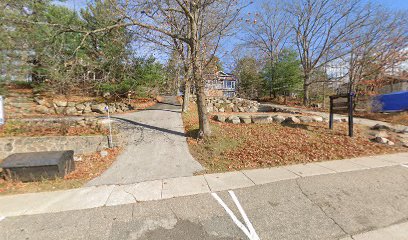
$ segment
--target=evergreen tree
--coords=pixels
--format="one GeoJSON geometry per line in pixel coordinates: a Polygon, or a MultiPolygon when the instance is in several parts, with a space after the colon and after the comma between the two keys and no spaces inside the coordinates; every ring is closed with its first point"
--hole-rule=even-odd
{"type": "Polygon", "coordinates": [[[239,92],[240,96],[247,98],[256,98],[261,96],[262,90],[262,79],[259,70],[259,63],[255,58],[251,57],[244,57],[238,61],[237,67],[234,71],[235,75],[239,78],[239,92]]]}
{"type": "Polygon", "coordinates": [[[287,95],[298,91],[301,89],[302,79],[302,73],[299,60],[298,60],[296,52],[289,50],[284,50],[276,63],[271,66],[268,62],[263,70],[264,86],[264,92],[266,93],[272,90],[273,95],[287,95]]]}

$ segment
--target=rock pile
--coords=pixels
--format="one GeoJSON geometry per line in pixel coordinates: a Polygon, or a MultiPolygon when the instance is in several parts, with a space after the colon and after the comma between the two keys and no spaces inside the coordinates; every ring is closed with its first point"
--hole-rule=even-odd
{"type": "Polygon", "coordinates": [[[76,115],[89,114],[93,113],[104,114],[106,113],[105,107],[108,106],[111,113],[119,113],[129,111],[134,109],[131,105],[122,102],[118,102],[106,104],[107,103],[83,102],[71,102],[63,100],[56,100],[48,101],[44,99],[37,98],[33,100],[38,104],[35,108],[35,112],[42,114],[53,114],[76,115]]]}
{"type": "Polygon", "coordinates": [[[233,115],[227,116],[219,114],[215,116],[215,120],[221,122],[225,122],[237,124],[242,123],[250,124],[248,123],[262,124],[266,124],[274,122],[279,123],[290,124],[294,124],[314,122],[322,122],[327,120],[321,117],[317,116],[300,116],[302,117],[293,116],[287,117],[279,115],[273,115],[275,116],[269,115],[233,115]]]}
{"type": "Polygon", "coordinates": [[[240,98],[207,98],[207,111],[210,112],[257,112],[259,108],[259,104],[258,102],[240,98]]]}

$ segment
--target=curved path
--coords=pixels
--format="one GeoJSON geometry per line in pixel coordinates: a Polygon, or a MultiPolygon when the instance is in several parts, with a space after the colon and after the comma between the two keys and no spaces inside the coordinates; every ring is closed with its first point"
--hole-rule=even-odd
{"type": "Polygon", "coordinates": [[[185,136],[181,115],[181,108],[174,97],[165,97],[163,102],[143,111],[115,116],[113,117],[120,122],[122,131],[130,138],[130,143],[112,166],[100,176],[90,181],[86,186],[109,185],[118,185],[129,184],[153,180],[177,177],[192,176],[196,172],[203,170],[202,166],[193,158],[189,152],[185,136]]]}

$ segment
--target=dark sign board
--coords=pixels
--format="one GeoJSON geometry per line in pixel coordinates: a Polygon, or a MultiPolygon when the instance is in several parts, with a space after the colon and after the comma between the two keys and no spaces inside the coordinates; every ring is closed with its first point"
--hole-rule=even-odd
{"type": "Polygon", "coordinates": [[[329,128],[333,130],[333,122],[334,114],[348,114],[349,132],[349,136],[353,138],[353,104],[354,94],[350,94],[340,95],[330,96],[330,113],[329,128]]]}

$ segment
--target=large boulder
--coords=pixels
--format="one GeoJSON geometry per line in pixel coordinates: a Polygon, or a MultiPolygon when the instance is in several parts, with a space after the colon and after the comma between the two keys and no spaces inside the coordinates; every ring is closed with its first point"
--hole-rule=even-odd
{"type": "Polygon", "coordinates": [[[394,145],[394,142],[393,142],[388,139],[384,137],[375,137],[374,140],[375,142],[383,144],[390,145],[390,146],[394,145]]]}
{"type": "Polygon", "coordinates": [[[252,122],[256,124],[267,124],[273,122],[273,120],[271,116],[252,116],[252,122]]]}
{"type": "Polygon", "coordinates": [[[232,115],[228,117],[226,121],[230,123],[237,124],[239,124],[241,122],[239,117],[232,115]]]}
{"type": "Polygon", "coordinates": [[[36,106],[35,110],[37,113],[44,114],[51,114],[54,112],[49,108],[48,107],[41,105],[37,105],[39,106],[36,106]]]}
{"type": "Polygon", "coordinates": [[[108,106],[104,103],[98,103],[100,104],[95,104],[91,105],[91,109],[93,113],[94,112],[102,114],[106,113],[105,107],[108,106]]]}
{"type": "Polygon", "coordinates": [[[216,115],[215,119],[220,122],[225,122],[226,120],[226,116],[222,115],[216,115]]]}
{"type": "Polygon", "coordinates": [[[294,116],[290,116],[292,117],[287,117],[283,123],[288,124],[297,124],[301,123],[300,119],[294,116]]]}
{"type": "Polygon", "coordinates": [[[67,107],[75,107],[76,103],[74,102],[67,102],[67,107]]]}
{"type": "Polygon", "coordinates": [[[406,127],[404,128],[397,131],[397,132],[403,134],[408,134],[408,127],[406,127]]]}
{"type": "Polygon", "coordinates": [[[374,135],[376,139],[377,138],[385,138],[389,137],[386,131],[380,131],[374,135]]]}
{"type": "Polygon", "coordinates": [[[283,116],[279,115],[275,115],[274,117],[273,115],[273,121],[279,123],[283,123],[281,122],[285,121],[286,118],[283,116]]]}
{"type": "Polygon", "coordinates": [[[68,107],[66,108],[65,109],[65,114],[68,115],[73,115],[78,114],[78,112],[76,108],[74,107],[68,107]]]}
{"type": "Polygon", "coordinates": [[[324,120],[324,118],[320,116],[313,116],[311,117],[314,123],[315,122],[323,122],[324,120]]]}
{"type": "Polygon", "coordinates": [[[42,105],[47,107],[51,107],[49,103],[44,99],[37,97],[34,98],[34,103],[35,101],[38,105],[42,105]]]}
{"type": "Polygon", "coordinates": [[[66,107],[68,104],[68,102],[63,100],[53,100],[53,102],[54,106],[59,107],[66,107]]]}
{"type": "Polygon", "coordinates": [[[248,112],[249,112],[253,113],[258,112],[258,108],[253,106],[252,106],[248,108],[248,112]]]}
{"type": "Polygon", "coordinates": [[[214,111],[214,109],[212,105],[208,106],[207,107],[207,112],[209,113],[214,111]]]}
{"type": "Polygon", "coordinates": [[[299,120],[304,123],[308,123],[313,122],[313,121],[312,117],[306,116],[301,116],[300,118],[299,116],[299,120]]]}
{"type": "Polygon", "coordinates": [[[78,111],[82,111],[86,108],[85,104],[81,103],[80,103],[75,106],[78,111]]]}
{"type": "Polygon", "coordinates": [[[90,103],[85,103],[85,110],[84,108],[83,113],[91,113],[92,112],[91,105],[90,103]]]}
{"type": "Polygon", "coordinates": [[[390,130],[390,127],[386,125],[382,124],[377,124],[372,127],[370,128],[373,130],[390,130]]]}
{"type": "Polygon", "coordinates": [[[55,112],[58,114],[64,114],[65,112],[65,107],[55,107],[55,112]]]}
{"type": "Polygon", "coordinates": [[[239,117],[242,123],[248,124],[252,123],[252,121],[251,116],[247,115],[243,115],[239,117]]]}

